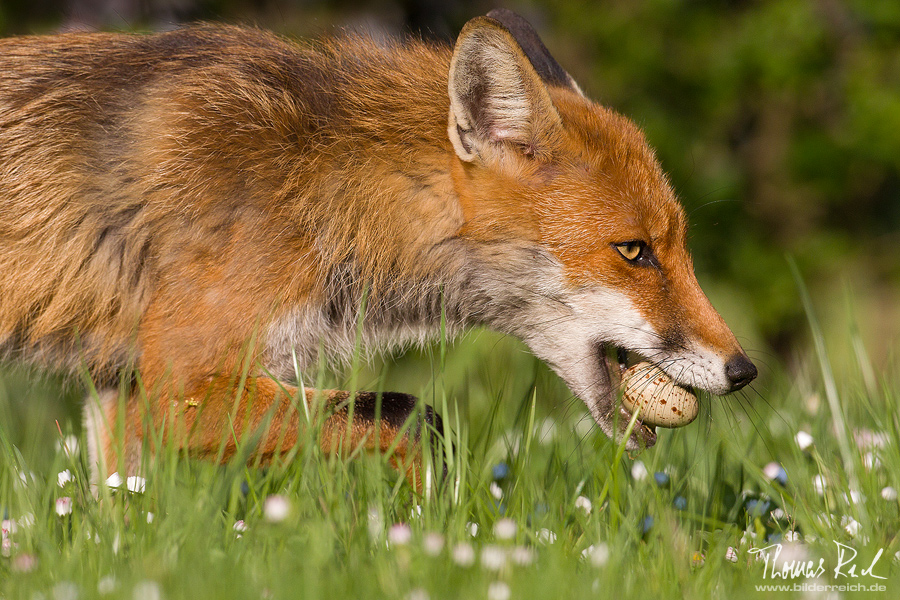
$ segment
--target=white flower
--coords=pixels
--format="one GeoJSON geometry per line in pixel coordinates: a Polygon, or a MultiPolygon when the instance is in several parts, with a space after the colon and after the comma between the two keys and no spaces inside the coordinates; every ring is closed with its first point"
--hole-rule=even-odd
{"type": "Polygon", "coordinates": [[[800,449],[801,450],[805,450],[813,445],[814,441],[813,437],[808,433],[804,431],[798,431],[795,437],[795,441],[800,449]]]}
{"type": "Polygon", "coordinates": [[[63,487],[70,482],[74,481],[74,477],[70,470],[67,469],[58,473],[57,481],[59,487],[63,487]]]}
{"type": "Polygon", "coordinates": [[[36,483],[36,477],[34,473],[29,471],[23,472],[18,472],[19,478],[22,484],[27,487],[30,484],[36,483]]]}
{"type": "Polygon", "coordinates": [[[865,501],[865,496],[856,490],[850,490],[848,493],[843,494],[843,499],[846,503],[855,505],[865,501]]]}
{"type": "Polygon", "coordinates": [[[384,520],[378,506],[374,504],[370,504],[367,511],[368,519],[368,530],[371,538],[376,541],[382,539],[384,528],[384,520]]]}
{"type": "Polygon", "coordinates": [[[0,524],[0,534],[4,539],[11,534],[15,534],[18,528],[16,521],[9,519],[4,519],[0,524]]]}
{"type": "Polygon", "coordinates": [[[288,500],[284,495],[269,495],[264,501],[263,512],[266,520],[271,523],[276,523],[284,521],[288,517],[291,508],[288,500]]]}
{"type": "Polygon", "coordinates": [[[795,531],[787,531],[783,537],[784,541],[789,542],[800,542],[800,534],[795,531]]]}
{"type": "Polygon", "coordinates": [[[429,594],[425,589],[421,588],[417,588],[410,591],[407,597],[407,600],[429,600],[429,594]]]}
{"type": "Polygon", "coordinates": [[[644,463],[639,460],[635,460],[632,466],[631,471],[632,477],[637,481],[643,481],[649,476],[649,472],[644,463]]]}
{"type": "Polygon", "coordinates": [[[396,523],[389,528],[387,536],[388,542],[390,545],[403,546],[407,545],[411,541],[412,535],[411,527],[404,523],[396,523]]]}
{"type": "Polygon", "coordinates": [[[100,595],[106,595],[111,594],[115,592],[117,588],[117,582],[114,576],[110,575],[106,575],[99,580],[97,586],[97,590],[100,595]]]}
{"type": "Polygon", "coordinates": [[[887,486],[881,490],[881,495],[884,500],[891,501],[897,500],[898,496],[897,490],[893,487],[887,486]]]}
{"type": "Polygon", "coordinates": [[[497,539],[502,540],[508,540],[514,538],[517,530],[516,522],[508,518],[502,518],[495,522],[494,527],[494,534],[497,539]]]}
{"type": "Polygon", "coordinates": [[[609,549],[607,544],[603,542],[593,545],[592,545],[582,551],[582,557],[587,560],[590,560],[591,564],[598,568],[603,566],[608,562],[609,554],[609,549]]]}
{"type": "Polygon", "coordinates": [[[853,434],[859,450],[866,450],[876,448],[883,448],[889,444],[890,438],[886,432],[876,432],[866,429],[858,429],[853,434]]]}
{"type": "Polygon", "coordinates": [[[592,502],[587,498],[583,496],[578,496],[575,501],[575,508],[583,510],[588,516],[592,510],[592,502]]]}
{"type": "Polygon", "coordinates": [[[35,523],[35,518],[33,514],[34,513],[26,512],[18,519],[18,524],[23,527],[28,528],[32,527],[35,523]]]}
{"type": "Polygon", "coordinates": [[[475,558],[475,553],[473,547],[469,544],[465,542],[461,542],[454,547],[451,554],[453,560],[458,566],[467,567],[473,565],[475,558]]]}
{"type": "Polygon", "coordinates": [[[471,522],[467,522],[466,529],[471,537],[476,537],[478,532],[479,527],[477,523],[471,522]]]}
{"type": "Polygon", "coordinates": [[[815,521],[818,523],[821,528],[831,528],[836,527],[839,520],[837,516],[833,514],[827,513],[816,513],[814,516],[815,521]]]}
{"type": "Polygon", "coordinates": [[[149,580],[145,580],[137,583],[134,588],[132,594],[133,600],[163,600],[163,594],[159,584],[157,582],[149,580]]]}
{"type": "Polygon", "coordinates": [[[763,467],[763,472],[767,479],[778,482],[782,485],[786,485],[787,481],[787,475],[782,465],[777,462],[770,462],[763,467]]]}
{"type": "Polygon", "coordinates": [[[503,495],[503,492],[499,485],[495,482],[491,482],[489,489],[490,492],[493,497],[498,500],[502,499],[503,495]]]}
{"type": "Polygon", "coordinates": [[[146,514],[146,520],[148,524],[149,524],[153,522],[155,517],[154,513],[148,511],[146,514]]]}
{"type": "Polygon", "coordinates": [[[442,551],[444,544],[444,538],[440,533],[434,532],[429,532],[424,536],[423,543],[423,548],[427,556],[437,557],[442,551]]]}
{"type": "Polygon", "coordinates": [[[820,397],[816,394],[812,394],[805,399],[805,405],[806,409],[809,413],[814,415],[818,413],[821,403],[820,397]]]}
{"type": "Polygon", "coordinates": [[[822,475],[816,475],[813,479],[813,486],[815,490],[819,495],[823,495],[827,487],[827,483],[826,478],[822,475]]]}
{"type": "Polygon", "coordinates": [[[129,476],[126,480],[126,489],[131,492],[138,493],[144,493],[146,485],[146,481],[143,477],[137,476],[129,476]]]}
{"type": "Polygon", "coordinates": [[[0,530],[0,555],[7,557],[11,556],[12,551],[17,545],[11,540],[10,536],[15,533],[17,529],[16,522],[12,520],[6,519],[2,521],[2,530],[0,530]]]}
{"type": "Polygon", "coordinates": [[[69,497],[61,497],[55,500],[55,510],[58,516],[63,516],[68,515],[72,513],[73,507],[73,500],[69,497]]]}
{"type": "Polygon", "coordinates": [[[557,537],[554,532],[546,528],[542,528],[537,532],[536,536],[538,541],[545,544],[551,544],[555,543],[557,537]]]}
{"type": "Polygon", "coordinates": [[[504,581],[497,581],[490,584],[488,588],[487,595],[488,600],[509,600],[511,593],[509,586],[504,581]]]}
{"type": "Polygon", "coordinates": [[[510,553],[510,558],[513,563],[520,566],[529,566],[535,561],[535,553],[532,548],[525,546],[515,546],[510,553]]]}
{"type": "Polygon", "coordinates": [[[247,531],[248,528],[244,520],[237,520],[233,525],[233,530],[239,534],[247,531]]]}
{"type": "Polygon", "coordinates": [[[727,549],[725,556],[726,560],[735,563],[738,561],[738,551],[734,547],[730,546],[727,549]]]}
{"type": "Polygon", "coordinates": [[[68,581],[63,581],[58,583],[53,587],[51,596],[56,600],[77,600],[79,597],[79,591],[78,587],[75,583],[68,581]]]}
{"type": "Polygon", "coordinates": [[[111,488],[118,488],[122,486],[123,482],[122,477],[116,472],[108,477],[106,481],[106,485],[111,488]]]}
{"type": "Polygon", "coordinates": [[[882,463],[878,457],[872,452],[867,452],[863,457],[863,465],[865,469],[870,471],[874,469],[880,468],[882,463]]]}
{"type": "Polygon", "coordinates": [[[861,525],[858,521],[849,516],[845,516],[841,518],[841,525],[847,532],[851,537],[855,537],[859,532],[861,525]]]}
{"type": "Polygon", "coordinates": [[[497,571],[501,570],[504,566],[506,562],[506,552],[501,548],[494,545],[485,545],[481,551],[481,563],[482,567],[488,570],[497,571]]]}

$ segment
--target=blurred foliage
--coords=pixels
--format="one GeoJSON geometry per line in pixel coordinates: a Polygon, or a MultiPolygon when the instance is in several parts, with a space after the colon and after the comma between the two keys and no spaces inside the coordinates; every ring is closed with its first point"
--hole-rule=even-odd
{"type": "MultiPolygon", "coordinates": [[[[696,266],[704,286],[715,291],[713,301],[733,306],[741,319],[738,334],[786,356],[806,327],[785,255],[794,256],[814,293],[841,306],[847,288],[853,289],[860,327],[877,360],[884,357],[900,330],[900,190],[900,3],[875,0],[566,0],[502,3],[531,19],[561,63],[573,74],[590,96],[627,114],[643,126],[689,211],[696,266]]],[[[168,27],[180,21],[198,19],[250,22],[298,36],[326,32],[333,26],[350,26],[394,33],[412,30],[449,41],[467,19],[491,9],[492,3],[468,0],[43,0],[1,0],[0,33],[9,34],[72,27],[168,27]]],[[[845,321],[832,324],[846,333],[845,321]]]]}

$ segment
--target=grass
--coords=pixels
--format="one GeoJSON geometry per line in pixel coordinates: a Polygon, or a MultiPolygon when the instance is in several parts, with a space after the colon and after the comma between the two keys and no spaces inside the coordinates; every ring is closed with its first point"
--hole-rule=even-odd
{"type": "MultiPolygon", "coordinates": [[[[377,455],[345,463],[326,458],[311,443],[298,448],[294,461],[262,470],[235,463],[219,466],[184,459],[164,448],[154,459],[145,481],[91,496],[83,442],[74,453],[56,447],[79,431],[74,391],[51,380],[13,372],[0,376],[0,504],[5,518],[0,569],[0,597],[36,599],[370,598],[651,598],[839,597],[824,592],[761,592],[758,585],[883,585],[884,591],[840,591],[840,597],[897,597],[900,581],[895,555],[900,549],[900,504],[890,490],[900,489],[900,386],[896,377],[877,378],[861,351],[859,378],[835,382],[822,345],[806,362],[818,367],[791,377],[773,372],[750,392],[724,399],[705,398],[699,421],[679,431],[662,431],[656,448],[631,457],[591,427],[585,412],[552,375],[513,341],[481,332],[448,349],[442,345],[367,369],[326,376],[323,385],[359,381],[359,387],[417,392],[445,416],[454,444],[447,481],[420,497],[377,455]],[[772,572],[819,572],[817,577],[775,577],[772,572]],[[852,578],[848,559],[856,551],[852,578]]],[[[814,340],[821,341],[816,321],[810,320],[814,340]]]]}

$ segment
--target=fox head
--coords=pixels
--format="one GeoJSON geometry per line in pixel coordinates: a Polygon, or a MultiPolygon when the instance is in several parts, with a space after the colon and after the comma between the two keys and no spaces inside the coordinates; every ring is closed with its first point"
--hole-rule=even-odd
{"type": "MultiPolygon", "coordinates": [[[[686,217],[642,132],[628,119],[589,100],[565,70],[552,58],[528,22],[509,11],[497,10],[468,22],[456,42],[450,66],[448,134],[455,153],[453,176],[465,223],[459,235],[480,249],[485,292],[506,308],[486,315],[486,323],[523,339],[537,356],[546,361],[588,406],[595,420],[610,437],[620,438],[632,416],[617,402],[616,349],[638,354],[661,367],[676,383],[722,395],[739,389],[756,377],[756,369],[698,285],[686,245],[686,217]]],[[[652,428],[641,424],[626,443],[629,450],[654,444],[657,436],[652,428]]]]}

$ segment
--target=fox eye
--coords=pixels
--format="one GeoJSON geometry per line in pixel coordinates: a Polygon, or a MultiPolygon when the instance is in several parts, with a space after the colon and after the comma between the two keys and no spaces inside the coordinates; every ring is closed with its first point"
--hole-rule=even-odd
{"type": "Polygon", "coordinates": [[[643,241],[634,240],[613,245],[619,253],[627,260],[631,262],[639,261],[644,255],[646,249],[646,245],[643,241]]]}

